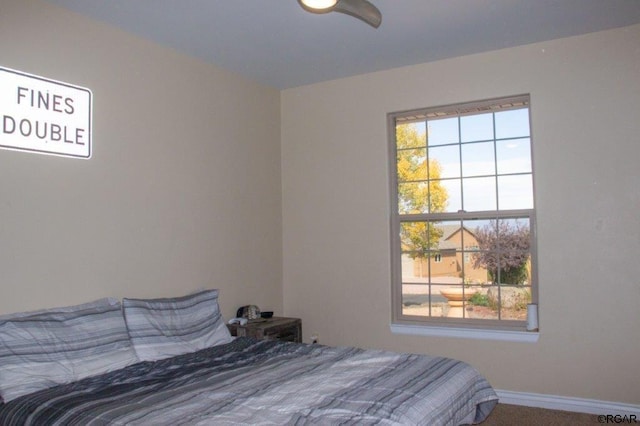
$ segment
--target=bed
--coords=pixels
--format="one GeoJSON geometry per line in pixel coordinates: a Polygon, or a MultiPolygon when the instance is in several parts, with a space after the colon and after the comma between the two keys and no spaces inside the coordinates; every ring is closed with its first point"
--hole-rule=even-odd
{"type": "Polygon", "coordinates": [[[68,308],[0,317],[0,396],[0,421],[2,425],[304,425],[310,424],[455,425],[482,422],[499,400],[487,380],[468,364],[448,358],[348,347],[337,347],[230,336],[219,312],[216,289],[178,298],[141,300],[125,298],[121,303],[113,299],[68,308]]]}

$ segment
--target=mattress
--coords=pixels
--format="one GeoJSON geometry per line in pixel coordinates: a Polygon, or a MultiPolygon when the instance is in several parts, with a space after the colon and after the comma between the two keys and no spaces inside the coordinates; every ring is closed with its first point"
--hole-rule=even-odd
{"type": "Polygon", "coordinates": [[[371,425],[455,425],[482,422],[497,403],[497,395],[486,379],[467,363],[449,358],[347,347],[334,347],[240,337],[229,343],[157,361],[140,362],[119,370],[28,394],[0,406],[0,424],[5,425],[315,425],[371,425]]]}

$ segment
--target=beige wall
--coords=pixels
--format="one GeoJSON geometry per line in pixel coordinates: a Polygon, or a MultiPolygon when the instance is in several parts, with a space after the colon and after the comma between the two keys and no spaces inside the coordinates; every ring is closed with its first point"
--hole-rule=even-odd
{"type": "Polygon", "coordinates": [[[285,313],[302,317],[305,338],[316,332],[324,344],[351,345],[451,356],[471,362],[499,389],[634,403],[640,403],[638,356],[640,352],[640,261],[640,167],[640,24],[631,27],[365,75],[287,90],[282,93],[282,154],[284,286],[285,313]],[[532,122],[538,230],[541,336],[536,344],[397,335],[391,334],[389,220],[386,113],[523,93],[531,93],[532,122]]]}
{"type": "Polygon", "coordinates": [[[231,317],[239,305],[251,303],[282,313],[282,295],[279,92],[107,26],[40,1],[3,0],[0,9],[0,65],[89,88],[93,91],[93,156],[89,161],[0,150],[0,313],[82,302],[104,296],[158,297],[183,294],[201,288],[220,288],[223,315],[231,317]]]}

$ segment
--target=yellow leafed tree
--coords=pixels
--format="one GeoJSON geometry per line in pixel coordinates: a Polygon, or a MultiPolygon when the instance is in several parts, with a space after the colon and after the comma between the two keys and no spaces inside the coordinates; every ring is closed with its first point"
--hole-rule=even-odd
{"type": "MultiPolygon", "coordinates": [[[[427,157],[427,136],[426,131],[421,131],[417,125],[410,123],[396,126],[397,165],[398,187],[398,207],[400,215],[407,214],[436,213],[445,211],[447,204],[448,194],[440,179],[441,171],[441,166],[438,161],[427,157]]],[[[402,250],[412,258],[425,258],[436,253],[438,242],[442,235],[442,230],[434,226],[434,222],[429,223],[418,221],[414,222],[403,222],[401,226],[401,236],[402,250]]]]}

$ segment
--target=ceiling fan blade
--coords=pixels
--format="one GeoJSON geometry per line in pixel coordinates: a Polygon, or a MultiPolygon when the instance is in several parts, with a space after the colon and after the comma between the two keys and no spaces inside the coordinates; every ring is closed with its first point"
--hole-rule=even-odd
{"type": "Polygon", "coordinates": [[[382,17],[379,9],[367,0],[339,0],[332,10],[338,12],[350,15],[359,19],[376,28],[380,26],[382,17]]]}

